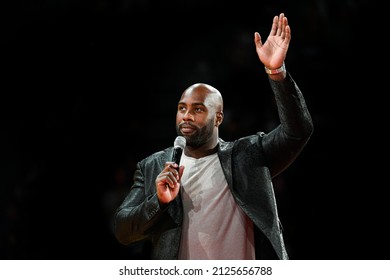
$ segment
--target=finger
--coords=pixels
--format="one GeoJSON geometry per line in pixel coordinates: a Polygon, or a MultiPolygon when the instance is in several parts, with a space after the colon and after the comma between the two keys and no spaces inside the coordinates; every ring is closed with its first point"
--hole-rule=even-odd
{"type": "Polygon", "coordinates": [[[283,39],[287,36],[288,36],[287,31],[288,33],[289,29],[287,17],[284,17],[282,23],[282,33],[281,35],[283,39]]]}
{"type": "Polygon", "coordinates": [[[254,36],[254,40],[256,47],[260,48],[262,45],[261,37],[259,33],[257,32],[255,32],[254,36]]]}
{"type": "Polygon", "coordinates": [[[278,26],[278,16],[275,16],[273,19],[273,21],[270,33],[269,35],[272,36],[276,35],[278,26]]]}
{"type": "Polygon", "coordinates": [[[289,42],[291,39],[291,30],[288,24],[286,27],[286,33],[285,40],[286,38],[289,42]]]}
{"type": "Polygon", "coordinates": [[[178,168],[178,164],[174,162],[166,162],[165,165],[165,169],[170,169],[168,168],[176,169],[178,168]]]}
{"type": "Polygon", "coordinates": [[[182,177],[185,167],[184,166],[180,166],[179,168],[178,177],[179,182],[181,177],[182,177]]]}
{"type": "Polygon", "coordinates": [[[276,34],[277,36],[281,36],[281,35],[283,31],[283,21],[284,17],[283,14],[280,14],[279,18],[277,22],[277,29],[276,34]]]}
{"type": "Polygon", "coordinates": [[[175,173],[170,171],[165,175],[165,180],[167,185],[171,188],[175,188],[178,181],[177,180],[177,175],[173,174],[175,173]]]}

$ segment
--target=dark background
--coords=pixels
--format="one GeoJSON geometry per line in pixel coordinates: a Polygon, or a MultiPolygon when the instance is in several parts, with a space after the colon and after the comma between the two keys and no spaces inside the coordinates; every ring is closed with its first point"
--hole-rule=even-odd
{"type": "Polygon", "coordinates": [[[175,136],[175,115],[178,98],[187,86],[200,81],[212,84],[222,92],[225,102],[225,119],[220,132],[222,139],[230,140],[259,131],[268,131],[277,125],[277,115],[267,77],[255,51],[252,34],[258,30],[265,42],[270,30],[273,16],[285,11],[292,29],[292,39],[285,64],[304,94],[315,124],[313,137],[297,161],[274,181],[287,246],[291,259],[386,259],[389,246],[386,222],[388,207],[384,200],[387,185],[380,177],[382,160],[386,161],[380,142],[385,112],[375,107],[383,101],[377,91],[370,58],[375,55],[369,22],[373,10],[368,0],[274,1],[173,1],[123,0],[77,1],[67,0],[43,1],[7,1],[1,3],[1,51],[0,204],[0,259],[129,259],[146,258],[147,244],[126,247],[116,242],[112,230],[112,214],[129,188],[136,162],[151,153],[173,144],[175,136]]]}

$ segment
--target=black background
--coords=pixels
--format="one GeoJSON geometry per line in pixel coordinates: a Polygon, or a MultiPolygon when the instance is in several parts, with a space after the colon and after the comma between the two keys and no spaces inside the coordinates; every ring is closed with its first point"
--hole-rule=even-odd
{"type": "Polygon", "coordinates": [[[222,139],[231,140],[260,130],[269,132],[277,123],[277,115],[268,81],[254,48],[253,33],[259,30],[264,42],[270,30],[273,16],[285,11],[292,30],[292,39],[285,65],[304,93],[315,124],[313,137],[297,161],[274,181],[288,251],[292,259],[386,259],[388,248],[385,222],[388,205],[380,203],[385,198],[386,186],[381,177],[380,163],[373,160],[378,157],[384,159],[380,141],[384,112],[371,105],[383,102],[376,98],[375,80],[367,70],[371,63],[367,59],[374,53],[368,40],[371,33],[368,14],[373,10],[367,1],[301,1],[297,4],[286,1],[168,1],[82,1],[59,0],[55,1],[8,1],[1,4],[1,96],[0,251],[1,259],[130,259],[145,258],[146,245],[126,247],[116,241],[112,232],[112,214],[129,188],[136,162],[151,153],[174,144],[176,103],[184,88],[198,81],[211,83],[223,93],[225,105],[225,119],[220,132],[222,139]]]}

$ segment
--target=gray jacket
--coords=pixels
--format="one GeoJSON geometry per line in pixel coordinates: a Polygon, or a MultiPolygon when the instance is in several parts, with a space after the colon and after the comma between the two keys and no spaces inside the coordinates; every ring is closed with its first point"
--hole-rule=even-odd
{"type": "MultiPolygon", "coordinates": [[[[254,223],[255,237],[256,259],[288,259],[278,215],[276,200],[272,183],[272,179],[283,171],[293,162],[303,149],[313,132],[313,124],[304,99],[301,92],[289,74],[286,79],[278,82],[269,80],[274,93],[280,120],[280,124],[269,133],[260,132],[228,143],[219,138],[218,155],[229,187],[235,199],[242,209],[254,223]]],[[[152,244],[152,250],[151,259],[177,259],[179,248],[183,213],[180,195],[165,208],[160,210],[155,188],[155,179],[164,167],[165,162],[172,160],[173,146],[151,155],[138,163],[134,176],[134,182],[129,193],[115,213],[115,235],[119,242],[126,245],[142,240],[149,239],[152,244]]]]}

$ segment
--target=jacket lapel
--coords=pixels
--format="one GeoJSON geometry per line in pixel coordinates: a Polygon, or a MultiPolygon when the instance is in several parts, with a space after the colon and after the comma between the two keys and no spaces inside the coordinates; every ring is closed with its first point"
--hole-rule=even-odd
{"type": "Polygon", "coordinates": [[[218,154],[221,164],[222,168],[224,174],[229,187],[232,191],[233,183],[231,171],[232,169],[231,155],[232,153],[233,143],[229,142],[229,143],[223,141],[223,140],[219,139],[219,143],[218,154]]]}

